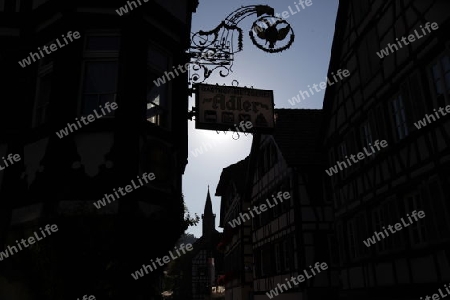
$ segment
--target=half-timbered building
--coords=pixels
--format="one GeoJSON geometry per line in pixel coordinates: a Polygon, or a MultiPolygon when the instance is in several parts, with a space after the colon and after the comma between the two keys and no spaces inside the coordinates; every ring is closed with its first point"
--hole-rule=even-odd
{"type": "Polygon", "coordinates": [[[318,299],[333,298],[337,284],[336,258],[332,251],[334,243],[332,230],[333,214],[331,204],[322,196],[324,175],[321,169],[324,164],[323,154],[318,150],[318,135],[322,118],[322,110],[307,110],[275,109],[276,126],[272,135],[254,135],[250,158],[250,172],[247,180],[250,191],[251,207],[258,207],[270,201],[273,206],[252,219],[252,236],[254,263],[254,300],[266,299],[271,290],[279,288],[293,277],[303,274],[303,271],[318,262],[328,264],[327,270],[297,285],[291,284],[292,288],[279,292],[278,300],[297,299],[318,299]],[[279,192],[289,193],[290,197],[275,205],[272,195],[277,196],[279,192]]]}
{"type": "Polygon", "coordinates": [[[249,157],[223,169],[216,191],[216,196],[221,196],[221,206],[219,227],[224,228],[223,236],[221,241],[218,246],[219,250],[224,251],[224,273],[219,282],[225,285],[225,300],[251,300],[253,288],[253,259],[251,235],[251,227],[252,223],[248,218],[244,221],[240,219],[240,214],[247,212],[250,206],[249,197],[247,197],[246,180],[249,157]]]}
{"type": "Polygon", "coordinates": [[[340,299],[416,299],[434,294],[450,280],[450,206],[447,200],[450,190],[450,116],[444,116],[439,110],[450,105],[450,2],[437,0],[379,1],[340,1],[329,69],[329,74],[339,69],[348,69],[351,76],[325,90],[323,141],[328,157],[327,169],[373,146],[384,139],[388,145],[380,151],[339,169],[337,173],[328,176],[326,201],[332,201],[335,209],[336,231],[339,247],[340,299]],[[408,213],[423,210],[425,217],[383,238],[380,233],[374,244],[366,245],[367,239],[406,218],[408,213]],[[427,30],[434,22],[439,27],[435,30],[427,30]]]}

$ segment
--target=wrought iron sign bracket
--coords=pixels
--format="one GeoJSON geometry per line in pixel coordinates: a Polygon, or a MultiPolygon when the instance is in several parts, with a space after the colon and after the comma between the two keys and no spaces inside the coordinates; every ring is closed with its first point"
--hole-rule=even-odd
{"type": "Polygon", "coordinates": [[[194,107],[192,107],[192,110],[187,112],[187,118],[191,121],[194,119],[192,118],[196,116],[196,108],[194,107]]]}
{"type": "Polygon", "coordinates": [[[275,53],[283,51],[289,48],[294,41],[295,36],[292,28],[288,22],[281,18],[274,16],[274,9],[267,5],[252,5],[241,7],[228,15],[224,21],[214,29],[209,31],[200,31],[192,35],[191,40],[191,46],[188,52],[191,65],[189,69],[189,81],[191,85],[204,82],[214,71],[218,70],[221,77],[226,77],[231,73],[235,54],[243,50],[243,31],[238,25],[243,19],[251,15],[256,14],[258,18],[253,24],[249,32],[250,39],[257,48],[269,53],[275,53]]]}

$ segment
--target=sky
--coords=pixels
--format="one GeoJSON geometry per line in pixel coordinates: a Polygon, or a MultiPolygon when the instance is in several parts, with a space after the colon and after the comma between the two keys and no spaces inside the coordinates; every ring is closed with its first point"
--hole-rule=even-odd
{"type": "MultiPolygon", "coordinates": [[[[297,0],[258,1],[238,0],[221,1],[217,0],[200,0],[196,13],[193,14],[192,29],[194,33],[200,30],[208,31],[213,29],[232,12],[242,6],[263,4],[273,7],[276,13],[288,12],[286,20],[291,26],[295,34],[295,41],[289,49],[279,53],[267,53],[254,46],[248,34],[252,24],[257,18],[256,14],[247,17],[237,25],[243,30],[243,51],[235,54],[232,73],[224,78],[215,73],[205,81],[206,84],[232,85],[233,80],[237,80],[240,87],[252,87],[256,89],[274,90],[275,108],[308,109],[322,109],[324,91],[315,93],[299,103],[292,105],[287,101],[297,95],[300,90],[307,91],[309,86],[325,81],[327,74],[338,4],[338,0],[311,0],[312,4],[302,9],[297,0]],[[294,14],[290,13],[289,5],[294,14]]],[[[226,135],[222,130],[219,134],[215,131],[195,129],[195,121],[189,121],[188,163],[183,178],[183,193],[186,204],[191,215],[196,213],[201,217],[204,210],[207,192],[209,186],[212,201],[213,211],[216,215],[216,230],[223,231],[219,226],[220,214],[220,197],[215,196],[216,189],[223,168],[238,162],[249,155],[253,135],[241,135],[236,141],[237,135],[229,131],[226,135]]],[[[190,233],[199,238],[202,234],[202,221],[197,226],[189,227],[186,233],[190,233]]],[[[195,99],[191,97],[189,108],[195,107],[195,99]]]]}

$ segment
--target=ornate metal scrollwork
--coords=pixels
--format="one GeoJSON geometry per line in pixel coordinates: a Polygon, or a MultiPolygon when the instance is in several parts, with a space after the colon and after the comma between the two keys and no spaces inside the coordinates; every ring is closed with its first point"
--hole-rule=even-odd
{"type": "Polygon", "coordinates": [[[275,22],[271,22],[269,17],[264,16],[253,23],[252,29],[249,33],[251,39],[255,46],[262,50],[266,52],[273,53],[284,51],[290,47],[294,40],[295,36],[291,27],[290,24],[283,19],[276,20],[275,22]],[[283,42],[283,45],[278,47],[274,46],[279,42],[283,42]],[[261,40],[265,41],[264,45],[259,42],[256,38],[257,37],[261,40]],[[287,25],[284,27],[279,28],[278,25],[287,25]],[[267,43],[269,44],[267,49],[267,43]]]}
{"type": "Polygon", "coordinates": [[[249,34],[252,41],[259,49],[271,53],[279,52],[288,49],[292,44],[294,40],[294,34],[290,25],[283,19],[274,16],[274,9],[266,5],[254,5],[242,7],[233,12],[213,30],[209,31],[200,31],[192,35],[191,42],[191,46],[188,52],[190,57],[191,67],[189,71],[189,82],[196,83],[204,82],[217,69],[221,77],[226,77],[231,73],[235,54],[243,50],[243,33],[242,29],[238,27],[238,23],[248,16],[256,13],[260,18],[254,22],[249,34]],[[276,47],[276,43],[281,43],[283,46],[276,47]],[[277,25],[284,25],[286,26],[278,29],[277,25]]]}

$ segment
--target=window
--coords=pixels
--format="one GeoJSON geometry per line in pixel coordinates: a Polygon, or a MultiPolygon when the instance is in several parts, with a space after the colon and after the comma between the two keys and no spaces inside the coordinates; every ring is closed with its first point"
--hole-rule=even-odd
{"type": "Polygon", "coordinates": [[[51,91],[52,82],[53,66],[53,62],[46,62],[45,60],[41,60],[39,65],[37,81],[36,88],[36,96],[34,109],[33,122],[34,127],[44,124],[48,121],[49,113],[49,106],[51,91]]]}
{"type": "Polygon", "coordinates": [[[393,201],[389,201],[391,202],[386,202],[372,212],[373,222],[373,227],[376,232],[384,234],[384,238],[377,239],[376,246],[377,251],[382,252],[389,250],[393,250],[395,246],[399,245],[400,234],[392,234],[386,226],[392,225],[393,226],[400,221],[393,201]],[[384,229],[386,229],[389,234],[390,235],[386,235],[384,229]]]}
{"type": "Polygon", "coordinates": [[[448,55],[444,55],[437,60],[431,67],[431,72],[433,84],[434,94],[436,98],[438,107],[441,107],[450,104],[450,58],[448,55]]]}
{"type": "Polygon", "coordinates": [[[349,245],[350,258],[352,259],[359,258],[367,254],[368,250],[366,246],[362,242],[366,237],[367,233],[366,226],[366,217],[364,213],[360,213],[354,218],[348,221],[347,226],[349,245]]]}
{"type": "MultiPolygon", "coordinates": [[[[82,97],[82,107],[81,109],[82,115],[89,115],[95,110],[100,113],[100,105],[103,107],[106,102],[112,103],[116,101],[118,70],[118,64],[119,46],[120,40],[118,36],[110,35],[100,35],[88,34],[85,39],[83,85],[81,99],[82,97]]],[[[113,110],[106,116],[114,116],[114,110],[113,110]]]]}
{"type": "Polygon", "coordinates": [[[278,243],[276,244],[275,245],[275,266],[276,272],[277,274],[281,272],[281,267],[282,269],[281,263],[281,259],[280,244],[278,243]]]}
{"type": "Polygon", "coordinates": [[[276,147],[273,143],[269,143],[262,146],[260,151],[262,158],[261,162],[262,170],[263,174],[264,174],[270,170],[276,163],[278,159],[277,156],[277,151],[276,147]]]}
{"type": "MultiPolygon", "coordinates": [[[[376,232],[382,232],[383,221],[382,219],[381,210],[379,207],[372,212],[373,227],[376,232]]],[[[386,249],[385,248],[384,240],[379,240],[381,241],[377,241],[376,246],[378,251],[382,252],[386,249]]]]}
{"type": "Polygon", "coordinates": [[[164,111],[165,113],[164,107],[165,99],[167,99],[167,92],[166,87],[162,86],[158,87],[154,86],[154,87],[147,90],[147,108],[146,106],[147,112],[146,117],[147,121],[153,123],[157,125],[162,125],[163,121],[164,111]]]}
{"type": "MultiPolygon", "coordinates": [[[[406,93],[408,98],[405,102],[410,106],[411,114],[414,119],[418,119],[423,118],[424,112],[430,110],[426,106],[425,100],[422,83],[421,75],[420,71],[416,71],[409,77],[409,81],[406,87],[402,89],[402,93],[406,93]]],[[[426,101],[428,103],[432,104],[433,108],[435,105],[430,101],[426,101]]],[[[414,129],[417,127],[413,126],[409,129],[414,129]]]]}
{"type": "MultiPolygon", "coordinates": [[[[359,64],[360,64],[359,72],[361,76],[362,83],[367,83],[380,68],[380,64],[378,58],[367,54],[371,52],[373,48],[374,49],[378,49],[380,46],[377,36],[376,27],[371,27],[365,35],[360,44],[358,48],[358,52],[357,52],[359,64]]],[[[362,18],[365,15],[361,15],[362,18]]],[[[361,5],[363,1],[362,0],[361,5]]]]}
{"type": "Polygon", "coordinates": [[[370,143],[371,145],[373,141],[371,129],[368,121],[361,126],[361,139],[363,143],[363,146],[367,148],[368,148],[370,143]]]}
{"type": "MultiPolygon", "coordinates": [[[[253,219],[252,217],[253,226],[254,228],[258,228],[261,227],[262,223],[262,219],[261,214],[257,214],[253,219]]],[[[259,204],[260,201],[258,200],[254,202],[256,203],[254,204],[259,204]]]]}
{"type": "Polygon", "coordinates": [[[261,179],[278,161],[277,153],[277,149],[275,145],[273,143],[269,143],[267,144],[261,145],[261,147],[259,150],[259,154],[257,166],[257,170],[255,173],[255,180],[261,179]]]}
{"type": "Polygon", "coordinates": [[[387,128],[385,122],[382,120],[385,120],[387,115],[389,114],[385,113],[385,107],[382,102],[376,108],[376,119],[373,120],[376,120],[375,124],[376,128],[374,128],[375,130],[378,134],[378,136],[386,136],[387,134],[387,128]]]}
{"type": "MultiPolygon", "coordinates": [[[[345,157],[348,156],[347,149],[347,144],[345,140],[343,142],[339,144],[338,149],[338,159],[341,163],[343,166],[341,167],[345,167],[345,166],[349,167],[348,162],[347,162],[345,157]]],[[[347,168],[343,168],[343,170],[340,170],[340,168],[338,173],[341,179],[344,179],[347,173],[347,168]]]]}
{"type": "MultiPolygon", "coordinates": [[[[398,213],[396,205],[395,198],[392,198],[392,200],[385,201],[382,207],[382,213],[384,220],[384,225],[386,228],[390,225],[393,226],[400,221],[400,217],[398,213]]],[[[386,250],[390,250],[397,249],[401,244],[401,234],[393,234],[389,232],[389,236],[384,240],[386,244],[386,250]]]]}
{"type": "MultiPolygon", "coordinates": [[[[425,222],[424,222],[419,219],[419,221],[415,221],[411,216],[413,223],[408,226],[411,243],[414,245],[418,245],[424,243],[426,240],[427,233],[426,232],[425,222]]],[[[421,197],[417,192],[406,197],[405,201],[406,203],[406,209],[408,214],[415,210],[415,211],[423,210],[423,205],[421,197]]],[[[410,223],[409,219],[406,216],[404,221],[410,223]]]]}
{"type": "Polygon", "coordinates": [[[20,8],[21,2],[20,0],[0,0],[0,11],[9,12],[20,12],[20,8]]]}
{"type": "Polygon", "coordinates": [[[370,5],[368,1],[358,1],[354,3],[353,4],[353,11],[355,12],[355,16],[357,16],[357,23],[362,22],[360,21],[364,20],[364,16],[368,14],[370,10],[370,5]]]}
{"type": "Polygon", "coordinates": [[[357,253],[359,257],[364,256],[368,253],[368,250],[366,246],[361,242],[366,235],[367,237],[367,229],[366,214],[364,213],[359,213],[356,218],[356,237],[359,242],[356,244],[357,252],[357,253]]]}
{"type": "Polygon", "coordinates": [[[338,242],[338,240],[334,234],[329,234],[327,235],[328,247],[329,259],[332,265],[336,265],[335,266],[339,264],[339,256],[340,246],[338,242]]]}
{"type": "Polygon", "coordinates": [[[262,276],[269,275],[271,271],[271,265],[272,259],[270,251],[270,249],[266,244],[262,250],[261,248],[261,274],[262,276]]]}
{"type": "Polygon", "coordinates": [[[339,146],[338,149],[338,156],[340,161],[343,161],[347,155],[347,146],[344,140],[339,146]]]}
{"type": "Polygon", "coordinates": [[[393,226],[401,220],[396,204],[396,198],[392,197],[383,203],[383,204],[373,211],[373,217],[374,227],[377,232],[382,232],[386,238],[377,241],[376,246],[377,250],[380,252],[397,249],[402,246],[402,235],[397,233],[391,233],[388,228],[389,225],[393,226]],[[384,226],[389,234],[388,237],[385,233],[383,228],[384,226]]]}
{"type": "Polygon", "coordinates": [[[357,257],[356,248],[356,243],[357,243],[356,239],[356,235],[354,225],[354,221],[352,220],[353,221],[349,221],[347,225],[348,236],[349,244],[349,248],[350,256],[352,259],[357,257]]]}
{"type": "Polygon", "coordinates": [[[291,237],[287,236],[286,236],[282,242],[281,253],[282,251],[283,263],[283,267],[284,271],[289,271],[292,263],[293,263],[293,256],[292,245],[292,241],[291,237]]]}
{"type": "Polygon", "coordinates": [[[254,260],[254,267],[255,265],[254,271],[255,277],[260,277],[262,274],[262,262],[261,264],[262,258],[262,254],[261,250],[257,249],[255,250],[254,251],[255,255],[254,260]]]}
{"type": "MultiPolygon", "coordinates": [[[[115,102],[117,87],[117,69],[118,67],[117,62],[103,61],[96,62],[90,61],[85,63],[85,70],[83,87],[83,115],[87,115],[91,113],[95,110],[98,112],[100,111],[100,104],[103,108],[106,102],[112,103],[115,102]]],[[[110,116],[115,112],[111,111],[110,116]]]]}
{"type": "Polygon", "coordinates": [[[391,103],[392,105],[392,109],[395,127],[395,130],[397,135],[397,139],[400,140],[404,138],[408,135],[408,126],[406,120],[406,115],[405,108],[402,97],[403,96],[399,95],[397,97],[393,99],[391,103]]]}
{"type": "Polygon", "coordinates": [[[152,46],[149,46],[147,60],[147,94],[146,99],[147,107],[146,120],[149,122],[159,126],[168,127],[170,125],[168,101],[169,96],[168,93],[169,89],[168,89],[170,82],[166,82],[167,79],[165,74],[170,68],[169,56],[164,52],[152,46]],[[163,79],[163,81],[159,80],[163,79]]]}
{"type": "Polygon", "coordinates": [[[348,253],[345,251],[344,234],[343,224],[340,222],[339,222],[336,227],[336,230],[339,243],[338,242],[339,248],[339,257],[341,262],[344,262],[346,259],[346,255],[344,254],[348,253]]]}
{"type": "MultiPolygon", "coordinates": [[[[334,148],[330,148],[328,155],[328,158],[329,166],[332,166],[336,164],[337,163],[337,159],[335,159],[335,150],[334,148]]],[[[331,176],[331,179],[327,174],[327,179],[328,178],[330,178],[331,184],[335,184],[337,177],[333,176],[331,176]]],[[[335,208],[337,208],[338,207],[338,203],[335,203],[335,208]]],[[[328,179],[324,181],[327,182],[328,182],[328,179]]],[[[325,175],[326,175],[326,174],[324,171],[325,175]]]]}

